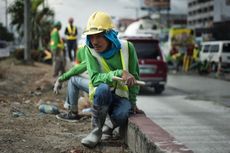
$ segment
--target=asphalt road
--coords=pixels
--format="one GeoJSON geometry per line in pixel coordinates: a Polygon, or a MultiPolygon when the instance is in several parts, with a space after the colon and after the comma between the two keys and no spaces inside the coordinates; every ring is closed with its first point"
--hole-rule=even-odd
{"type": "Polygon", "coordinates": [[[166,90],[162,95],[156,95],[149,93],[141,94],[138,98],[137,104],[139,108],[143,109],[148,117],[158,124],[176,138],[180,142],[184,144],[196,153],[230,153],[230,107],[228,107],[230,102],[230,82],[205,77],[184,75],[169,75],[166,90]]]}

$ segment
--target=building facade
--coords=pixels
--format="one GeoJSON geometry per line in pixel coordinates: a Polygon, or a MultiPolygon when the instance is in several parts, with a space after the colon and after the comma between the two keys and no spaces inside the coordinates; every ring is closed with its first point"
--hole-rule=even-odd
{"type": "Polygon", "coordinates": [[[229,23],[230,19],[230,0],[188,0],[188,13],[187,20],[188,28],[191,28],[195,30],[198,37],[203,37],[205,40],[230,39],[230,36],[224,35],[223,34],[223,38],[217,38],[214,33],[218,33],[218,28],[215,26],[226,23],[229,23]]]}

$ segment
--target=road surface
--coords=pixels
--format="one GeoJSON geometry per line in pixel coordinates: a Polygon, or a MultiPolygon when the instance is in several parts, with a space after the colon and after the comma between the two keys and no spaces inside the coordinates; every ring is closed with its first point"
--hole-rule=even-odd
{"type": "Polygon", "coordinates": [[[148,117],[163,128],[173,136],[180,142],[181,142],[196,153],[230,153],[230,107],[228,107],[230,102],[229,98],[230,94],[230,82],[209,78],[205,77],[182,75],[169,75],[166,91],[161,95],[155,95],[147,93],[139,95],[137,104],[139,108],[143,109],[148,117]]]}

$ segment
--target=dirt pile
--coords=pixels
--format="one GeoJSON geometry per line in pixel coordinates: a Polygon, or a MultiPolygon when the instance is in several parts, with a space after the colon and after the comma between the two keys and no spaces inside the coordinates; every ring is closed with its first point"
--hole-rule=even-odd
{"type": "Polygon", "coordinates": [[[103,152],[113,153],[117,152],[124,153],[130,151],[118,140],[112,140],[107,142],[103,142],[94,149],[88,149],[81,145],[80,140],[90,132],[91,128],[90,117],[87,117],[75,123],[64,122],[56,119],[55,115],[49,114],[44,114],[38,111],[38,107],[40,103],[47,103],[55,105],[62,111],[64,111],[63,106],[63,102],[65,98],[66,90],[66,82],[59,95],[54,95],[52,90],[54,81],[55,81],[52,77],[52,66],[50,65],[39,63],[35,63],[32,65],[25,65],[13,58],[0,60],[0,129],[0,152],[3,153],[86,153],[103,152]]]}

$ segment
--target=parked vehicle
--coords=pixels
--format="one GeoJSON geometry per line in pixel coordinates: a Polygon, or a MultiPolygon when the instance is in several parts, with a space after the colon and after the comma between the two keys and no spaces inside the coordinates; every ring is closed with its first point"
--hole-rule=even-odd
{"type": "Polygon", "coordinates": [[[226,71],[230,72],[230,41],[210,41],[202,43],[202,45],[200,53],[200,62],[208,62],[210,66],[210,68],[212,72],[216,72],[218,69],[218,67],[221,68],[222,71],[226,71]]]}
{"type": "Polygon", "coordinates": [[[5,41],[0,41],[0,58],[6,57],[10,56],[10,48],[9,44],[5,41]]]}
{"type": "Polygon", "coordinates": [[[123,37],[131,42],[132,42],[135,47],[137,54],[139,62],[140,72],[140,76],[141,80],[145,81],[148,87],[154,88],[155,89],[155,93],[160,94],[164,91],[167,80],[167,65],[164,59],[164,57],[160,48],[158,40],[153,38],[154,37],[138,36],[125,36],[127,37],[123,37]]]}

